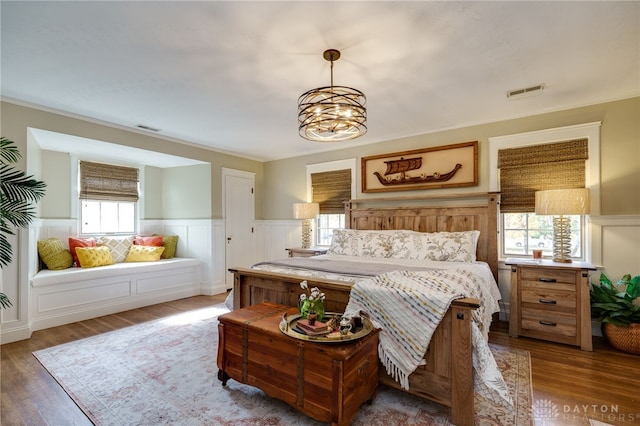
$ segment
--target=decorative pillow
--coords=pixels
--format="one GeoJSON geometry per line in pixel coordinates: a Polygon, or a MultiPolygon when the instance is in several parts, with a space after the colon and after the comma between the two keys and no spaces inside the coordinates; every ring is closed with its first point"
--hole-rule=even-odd
{"type": "Polygon", "coordinates": [[[364,257],[385,258],[390,257],[393,246],[393,240],[396,232],[374,231],[358,231],[357,233],[359,241],[358,250],[358,255],[364,257]]]}
{"type": "Polygon", "coordinates": [[[162,258],[167,259],[175,257],[177,247],[178,239],[178,235],[171,235],[167,236],[163,236],[163,240],[162,244],[165,248],[162,254],[162,258]]]}
{"type": "Polygon", "coordinates": [[[164,247],[148,246],[136,245],[132,245],[126,257],[125,262],[140,262],[159,261],[163,252],[165,249],[164,247]]]}
{"type": "Polygon", "coordinates": [[[72,255],[74,263],[76,267],[80,267],[80,263],[76,252],[76,248],[81,247],[97,247],[97,241],[93,238],[83,238],[69,237],[68,241],[69,243],[69,248],[72,255]]]}
{"type": "Polygon", "coordinates": [[[87,268],[110,265],[114,263],[111,254],[109,247],[105,246],[101,246],[97,247],[77,247],[76,251],[81,268],[87,268]]]}
{"type": "Polygon", "coordinates": [[[138,236],[133,240],[133,244],[135,245],[150,246],[154,246],[158,247],[163,245],[163,237],[161,236],[138,236]]]}
{"type": "Polygon", "coordinates": [[[335,229],[333,233],[331,244],[328,253],[331,254],[381,258],[390,257],[391,252],[393,245],[393,238],[397,231],[391,230],[367,230],[335,229]]]}
{"type": "Polygon", "coordinates": [[[73,264],[73,258],[70,251],[66,248],[60,240],[56,238],[51,238],[46,240],[38,241],[37,246],[38,252],[42,260],[50,270],[60,270],[70,268],[73,264]]]}
{"type": "Polygon", "coordinates": [[[479,231],[466,231],[462,232],[413,233],[400,232],[394,238],[391,257],[395,258],[440,261],[467,262],[472,262],[476,260],[476,248],[479,235],[479,231]]]}
{"type": "Polygon", "coordinates": [[[345,229],[334,229],[330,246],[327,252],[328,254],[358,256],[359,254],[359,238],[355,230],[345,229]]]}
{"type": "Polygon", "coordinates": [[[98,239],[98,246],[105,246],[110,249],[112,258],[114,263],[119,263],[124,262],[128,254],[130,248],[133,244],[134,239],[133,235],[128,237],[121,237],[117,238],[107,237],[102,237],[98,239]]]}

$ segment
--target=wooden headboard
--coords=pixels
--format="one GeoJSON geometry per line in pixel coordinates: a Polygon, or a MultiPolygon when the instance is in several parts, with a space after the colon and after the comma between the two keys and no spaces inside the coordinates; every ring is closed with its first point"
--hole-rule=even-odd
{"type": "Polygon", "coordinates": [[[498,217],[499,193],[473,193],[431,197],[377,198],[350,200],[345,207],[345,224],[350,229],[373,230],[398,230],[403,229],[421,232],[453,232],[475,230],[479,230],[480,234],[477,246],[477,260],[487,262],[497,282],[498,264],[498,217]],[[406,204],[424,204],[429,205],[411,206],[405,207],[406,204]],[[468,202],[474,199],[476,200],[473,205],[468,202]],[[379,207],[365,207],[370,205],[379,205],[379,207]]]}

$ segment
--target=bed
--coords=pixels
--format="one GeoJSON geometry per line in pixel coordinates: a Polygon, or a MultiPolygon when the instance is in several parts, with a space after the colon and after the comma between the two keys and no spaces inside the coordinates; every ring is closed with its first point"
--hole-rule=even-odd
{"type": "MultiPolygon", "coordinates": [[[[353,233],[361,235],[369,231],[377,238],[385,239],[385,233],[396,236],[400,230],[410,237],[419,240],[421,236],[413,236],[409,233],[459,233],[476,235],[474,261],[496,287],[497,275],[497,222],[499,193],[475,193],[443,197],[352,200],[345,205],[346,222],[349,228],[343,232],[353,238],[353,233]]],[[[479,298],[461,298],[453,301],[432,336],[424,357],[424,365],[420,365],[408,378],[409,386],[405,389],[381,367],[380,382],[384,384],[450,407],[452,421],[457,425],[473,425],[474,386],[472,356],[472,339],[473,317],[483,305],[479,298]]],[[[336,245],[333,241],[331,254],[346,254],[339,271],[335,273],[318,273],[312,269],[304,271],[305,259],[291,260],[294,264],[292,269],[284,262],[258,264],[251,268],[233,268],[229,270],[234,274],[233,307],[237,309],[265,301],[296,306],[302,280],[306,280],[309,287],[319,287],[325,294],[325,307],[327,311],[344,312],[349,303],[352,286],[363,277],[346,264],[362,254],[362,244],[359,252],[349,252],[350,244],[336,245]]],[[[385,263],[394,263],[368,251],[365,255],[381,268],[368,273],[375,275],[386,270],[385,263]]],[[[401,269],[411,269],[410,264],[403,264],[401,269]]],[[[373,243],[374,250],[385,244],[373,243]]],[[[492,315],[488,308],[483,316],[492,315]]],[[[318,257],[325,260],[332,255],[318,257]]],[[[453,261],[444,263],[457,264],[453,261]]]]}

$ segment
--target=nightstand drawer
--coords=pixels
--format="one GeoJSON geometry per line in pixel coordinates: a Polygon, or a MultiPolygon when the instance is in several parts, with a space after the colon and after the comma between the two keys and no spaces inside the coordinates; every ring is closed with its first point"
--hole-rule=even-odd
{"type": "Polygon", "coordinates": [[[536,286],[528,285],[529,283],[525,282],[521,290],[521,301],[522,305],[527,307],[547,310],[551,311],[562,310],[567,310],[574,313],[576,309],[576,291],[559,289],[548,286],[536,286]]]}
{"type": "Polygon", "coordinates": [[[577,336],[577,326],[576,315],[571,313],[542,311],[534,309],[523,308],[522,313],[521,326],[523,335],[527,335],[527,330],[531,330],[571,337],[577,336]]]}
{"type": "Polygon", "coordinates": [[[575,285],[576,281],[576,272],[569,270],[563,270],[547,268],[535,268],[521,267],[520,274],[520,279],[523,281],[532,281],[549,284],[555,283],[562,284],[562,283],[575,285]]]}

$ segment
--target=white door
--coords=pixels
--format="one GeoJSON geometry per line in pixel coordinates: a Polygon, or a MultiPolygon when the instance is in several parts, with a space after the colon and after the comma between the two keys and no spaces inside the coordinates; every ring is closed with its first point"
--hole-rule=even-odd
{"type": "Polygon", "coordinates": [[[223,180],[223,199],[224,203],[223,210],[225,226],[225,260],[226,282],[227,288],[233,288],[233,275],[227,271],[231,267],[249,267],[253,263],[255,242],[254,241],[254,189],[255,173],[223,168],[222,174],[223,180]]]}

